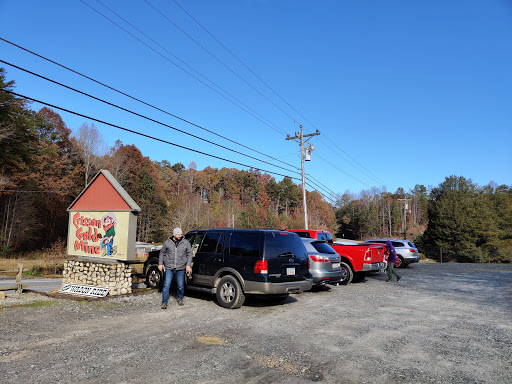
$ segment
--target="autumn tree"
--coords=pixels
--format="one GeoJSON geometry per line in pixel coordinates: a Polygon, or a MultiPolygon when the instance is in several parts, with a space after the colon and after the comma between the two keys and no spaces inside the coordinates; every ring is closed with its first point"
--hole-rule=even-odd
{"type": "Polygon", "coordinates": [[[141,169],[137,175],[135,182],[132,188],[131,196],[137,203],[141,209],[138,219],[137,232],[137,239],[144,242],[159,241],[164,237],[163,219],[166,213],[166,205],[159,193],[157,186],[154,179],[146,169],[141,169]]]}
{"type": "Polygon", "coordinates": [[[87,185],[102,166],[102,160],[107,151],[103,138],[94,124],[83,123],[79,128],[76,136],[78,152],[79,155],[82,160],[84,171],[84,185],[87,185]]]}

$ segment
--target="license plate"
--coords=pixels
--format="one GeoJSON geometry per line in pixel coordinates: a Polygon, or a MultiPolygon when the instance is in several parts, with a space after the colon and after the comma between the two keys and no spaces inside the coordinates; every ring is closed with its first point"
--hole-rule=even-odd
{"type": "Polygon", "coordinates": [[[286,269],[286,274],[289,275],[295,275],[295,269],[294,267],[290,268],[291,267],[287,268],[286,269]]]}
{"type": "Polygon", "coordinates": [[[333,269],[337,269],[340,268],[340,263],[332,263],[332,265],[333,269]]]}

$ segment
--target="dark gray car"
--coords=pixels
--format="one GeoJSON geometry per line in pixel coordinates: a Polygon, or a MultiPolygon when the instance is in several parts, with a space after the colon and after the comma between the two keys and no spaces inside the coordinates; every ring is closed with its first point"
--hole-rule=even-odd
{"type": "Polygon", "coordinates": [[[340,282],[342,278],[342,271],[340,267],[340,263],[339,256],[333,248],[328,244],[326,242],[308,238],[302,238],[303,243],[309,256],[309,270],[312,276],[314,285],[336,284],[340,282]]]}

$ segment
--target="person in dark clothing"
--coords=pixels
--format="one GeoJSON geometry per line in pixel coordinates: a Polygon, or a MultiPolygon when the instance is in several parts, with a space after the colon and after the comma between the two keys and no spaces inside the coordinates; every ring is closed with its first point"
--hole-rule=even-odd
{"type": "Polygon", "coordinates": [[[184,305],[183,299],[184,293],[184,284],[185,272],[190,273],[192,270],[191,265],[193,256],[191,246],[187,240],[183,238],[182,230],[176,227],[173,231],[173,236],[166,240],[162,247],[159,256],[159,263],[158,267],[160,271],[165,270],[165,276],[162,294],[162,301],[161,308],[166,310],[169,296],[169,291],[173,276],[176,275],[177,291],[177,301],[180,306],[184,305]]]}
{"type": "Polygon", "coordinates": [[[395,262],[397,261],[397,257],[395,249],[391,241],[387,240],[385,244],[388,252],[388,264],[386,270],[387,274],[387,278],[386,282],[388,282],[392,281],[392,275],[395,275],[398,282],[401,278],[401,276],[394,270],[395,262]]]}

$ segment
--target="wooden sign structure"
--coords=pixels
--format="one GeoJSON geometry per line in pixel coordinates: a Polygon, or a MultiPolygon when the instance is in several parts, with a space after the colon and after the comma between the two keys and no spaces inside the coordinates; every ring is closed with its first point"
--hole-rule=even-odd
{"type": "Polygon", "coordinates": [[[68,208],[69,216],[67,250],[67,254],[81,258],[91,258],[126,261],[135,260],[135,251],[137,216],[141,209],[111,174],[108,170],[100,170],[86,187],[68,208]]]}

